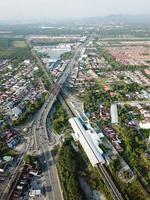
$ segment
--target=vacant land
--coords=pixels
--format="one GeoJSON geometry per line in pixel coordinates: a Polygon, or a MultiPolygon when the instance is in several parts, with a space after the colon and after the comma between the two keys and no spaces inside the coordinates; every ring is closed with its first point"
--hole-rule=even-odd
{"type": "Polygon", "coordinates": [[[27,48],[27,46],[25,42],[26,41],[17,40],[19,41],[14,41],[12,42],[12,46],[15,48],[27,48]]]}
{"type": "Polygon", "coordinates": [[[26,44],[24,39],[20,39],[8,38],[0,38],[0,58],[17,58],[24,57],[22,58],[30,57],[30,51],[26,44]]]}

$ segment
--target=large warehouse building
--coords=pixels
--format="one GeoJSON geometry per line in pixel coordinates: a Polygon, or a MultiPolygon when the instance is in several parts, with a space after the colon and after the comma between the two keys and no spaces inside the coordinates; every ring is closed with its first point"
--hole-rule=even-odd
{"type": "Polygon", "coordinates": [[[99,146],[100,137],[99,136],[93,129],[88,129],[86,130],[78,118],[71,118],[69,121],[74,131],[74,133],[72,135],[74,139],[74,140],[79,141],[88,157],[92,165],[94,166],[99,163],[104,164],[105,162],[104,158],[103,157],[103,152],[99,146]]]}

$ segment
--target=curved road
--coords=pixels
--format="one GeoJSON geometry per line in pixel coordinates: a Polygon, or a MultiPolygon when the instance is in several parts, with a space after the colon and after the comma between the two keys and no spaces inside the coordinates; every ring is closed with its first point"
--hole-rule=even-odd
{"type": "Polygon", "coordinates": [[[80,51],[81,51],[81,45],[75,52],[74,56],[70,62],[66,67],[62,75],[61,76],[53,86],[48,99],[42,107],[37,116],[33,124],[33,126],[32,130],[35,137],[35,146],[38,151],[39,156],[43,164],[45,178],[46,190],[46,195],[47,199],[52,200],[63,200],[63,197],[59,179],[56,167],[50,151],[49,140],[47,132],[47,128],[46,123],[48,115],[52,108],[54,103],[56,100],[58,95],[69,75],[74,64],[75,64],[80,51]]]}

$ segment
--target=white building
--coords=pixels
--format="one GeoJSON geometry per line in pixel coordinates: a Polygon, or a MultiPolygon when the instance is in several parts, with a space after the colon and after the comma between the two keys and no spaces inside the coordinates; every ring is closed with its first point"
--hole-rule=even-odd
{"type": "Polygon", "coordinates": [[[30,60],[24,60],[24,64],[29,65],[31,63],[30,60]]]}
{"type": "Polygon", "coordinates": [[[145,121],[141,121],[139,124],[140,128],[143,129],[150,129],[150,122],[145,121]]]}
{"type": "Polygon", "coordinates": [[[21,115],[22,111],[18,106],[16,107],[15,107],[11,110],[14,116],[17,118],[21,115]]]}
{"type": "Polygon", "coordinates": [[[111,123],[114,124],[118,124],[119,120],[118,122],[118,113],[117,104],[112,104],[111,107],[111,123]]]}
{"type": "Polygon", "coordinates": [[[31,190],[29,194],[30,197],[36,197],[41,196],[41,190],[37,189],[39,190],[31,190]]]}
{"type": "Polygon", "coordinates": [[[94,166],[99,163],[104,164],[105,162],[104,158],[103,157],[103,152],[99,146],[100,141],[100,137],[99,136],[94,130],[95,129],[90,129],[86,130],[81,123],[78,118],[71,118],[69,121],[74,131],[74,133],[72,135],[74,139],[74,140],[79,141],[88,157],[92,165],[94,166]]]}

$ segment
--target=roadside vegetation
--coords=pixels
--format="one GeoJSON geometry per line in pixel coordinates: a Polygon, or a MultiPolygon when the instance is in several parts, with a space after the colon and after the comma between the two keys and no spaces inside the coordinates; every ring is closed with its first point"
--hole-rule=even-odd
{"type": "Polygon", "coordinates": [[[70,127],[70,125],[68,121],[69,119],[67,114],[63,108],[60,102],[57,102],[55,108],[54,112],[52,113],[52,117],[50,121],[52,128],[56,133],[61,134],[67,132],[67,131],[70,127]]]}
{"type": "Polygon", "coordinates": [[[50,81],[45,74],[44,71],[43,72],[40,68],[36,73],[36,78],[42,80],[43,83],[46,90],[50,91],[51,87],[51,85],[50,81]]]}
{"type": "Polygon", "coordinates": [[[81,189],[79,186],[78,175],[77,164],[75,159],[74,158],[74,153],[68,141],[64,143],[59,153],[58,157],[57,166],[63,190],[63,192],[65,200],[80,200],[84,199],[83,195],[82,194],[81,189]]]}
{"type": "Polygon", "coordinates": [[[66,200],[71,200],[86,199],[84,193],[81,188],[79,180],[80,176],[81,177],[87,182],[92,190],[96,190],[101,192],[106,196],[107,200],[112,200],[110,193],[109,193],[105,183],[104,184],[102,176],[98,173],[97,169],[92,167],[90,163],[81,146],[79,146],[79,152],[74,151],[74,150],[71,144],[71,139],[67,139],[63,144],[58,154],[57,162],[57,166],[62,185],[63,190],[64,192],[64,196],[66,200]]]}
{"type": "Polygon", "coordinates": [[[38,157],[36,156],[34,156],[30,154],[26,154],[24,157],[25,164],[27,164],[33,167],[34,168],[38,168],[36,169],[41,170],[41,164],[38,157]]]}

